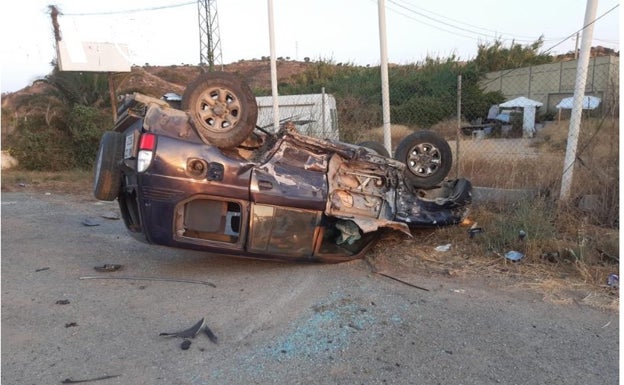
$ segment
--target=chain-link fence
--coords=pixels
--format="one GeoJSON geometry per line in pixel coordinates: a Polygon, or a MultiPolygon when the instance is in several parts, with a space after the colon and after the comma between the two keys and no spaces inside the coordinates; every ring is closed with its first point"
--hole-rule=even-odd
{"type": "MultiPolygon", "coordinates": [[[[458,75],[457,63],[439,63],[431,67],[401,66],[390,69],[390,98],[393,150],[400,140],[414,130],[431,129],[444,136],[449,142],[454,154],[454,166],[450,176],[469,178],[475,186],[510,189],[526,189],[542,194],[559,195],[570,122],[571,101],[576,81],[577,59],[490,73],[478,79],[458,75]]],[[[606,220],[615,219],[618,204],[619,112],[619,59],[616,55],[590,58],[572,190],[573,198],[592,201],[589,208],[602,211],[606,220]]],[[[279,118],[293,117],[301,123],[304,132],[317,136],[335,138],[337,123],[341,140],[356,143],[373,139],[383,144],[380,82],[374,78],[379,76],[378,68],[369,68],[370,74],[357,84],[328,85],[328,94],[290,96],[279,118]],[[354,92],[364,88],[368,90],[365,94],[354,92]]],[[[260,121],[272,122],[268,110],[264,111],[260,101],[260,121]]]]}
{"type": "MultiPolygon", "coordinates": [[[[529,189],[534,189],[540,193],[558,196],[564,171],[564,159],[568,144],[568,133],[570,129],[570,115],[577,74],[577,59],[486,74],[480,84],[486,92],[500,92],[506,100],[488,110],[488,115],[460,126],[460,144],[457,158],[459,173],[468,177],[478,186],[529,189]]],[[[615,220],[618,205],[619,111],[619,58],[614,56],[590,58],[576,156],[572,193],[572,197],[581,201],[580,205],[597,214],[610,223],[615,220]]]]}

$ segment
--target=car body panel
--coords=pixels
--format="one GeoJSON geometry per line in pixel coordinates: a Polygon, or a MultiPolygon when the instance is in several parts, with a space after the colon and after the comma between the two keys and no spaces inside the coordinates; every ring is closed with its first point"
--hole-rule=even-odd
{"type": "Polygon", "coordinates": [[[404,181],[405,164],[379,155],[368,149],[338,141],[315,138],[298,133],[293,124],[286,124],[277,135],[257,132],[237,148],[221,149],[203,141],[195,131],[187,113],[171,107],[164,101],[138,94],[126,97],[115,128],[124,137],[125,145],[120,165],[122,173],[122,186],[117,198],[126,227],[135,238],[153,244],[245,257],[297,261],[337,262],[361,257],[385,229],[398,230],[410,235],[410,227],[457,224],[466,215],[470,199],[470,182],[450,181],[435,189],[414,191],[404,181]],[[143,172],[137,170],[140,136],[152,133],[155,138],[150,164],[143,172]]]}

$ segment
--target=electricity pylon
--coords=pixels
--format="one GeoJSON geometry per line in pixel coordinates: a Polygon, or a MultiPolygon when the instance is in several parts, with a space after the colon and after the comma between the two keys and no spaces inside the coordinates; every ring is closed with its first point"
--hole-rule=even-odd
{"type": "Polygon", "coordinates": [[[223,66],[222,60],[221,49],[217,9],[216,0],[198,0],[198,13],[200,40],[200,65],[204,67],[207,66],[209,71],[214,71],[215,65],[223,66]]]}

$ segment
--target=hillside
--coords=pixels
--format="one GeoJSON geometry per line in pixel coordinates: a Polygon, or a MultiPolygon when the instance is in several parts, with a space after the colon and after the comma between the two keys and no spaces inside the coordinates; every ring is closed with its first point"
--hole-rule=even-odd
{"type": "MultiPolygon", "coordinates": [[[[117,93],[124,93],[135,90],[154,95],[161,95],[167,92],[182,93],[187,85],[202,72],[199,66],[159,66],[133,67],[131,74],[118,74],[117,93]]],[[[271,88],[270,67],[270,61],[252,60],[224,65],[223,70],[240,74],[249,84],[252,89],[262,89],[267,90],[271,88]]],[[[293,75],[303,72],[311,63],[288,61],[277,61],[278,82],[288,82],[293,75]]]]}
{"type": "MultiPolygon", "coordinates": [[[[117,96],[128,93],[138,92],[157,97],[169,92],[182,94],[187,84],[200,74],[202,70],[200,66],[182,65],[173,65],[169,66],[134,66],[130,73],[119,73],[114,75],[113,79],[117,96]]],[[[2,137],[15,131],[17,119],[26,119],[30,116],[39,115],[47,115],[47,110],[56,103],[53,98],[45,97],[52,92],[52,87],[43,82],[34,82],[34,83],[18,91],[2,95],[2,137]]],[[[238,73],[247,81],[253,90],[271,90],[270,61],[266,60],[249,60],[224,65],[223,71],[238,73]]],[[[287,83],[292,76],[300,73],[313,64],[309,62],[283,61],[277,61],[278,83],[287,83]]]]}
{"type": "MultiPolygon", "coordinates": [[[[137,90],[154,95],[159,95],[169,92],[182,93],[187,84],[201,73],[201,67],[189,65],[173,65],[169,66],[133,66],[131,73],[119,73],[114,76],[116,91],[120,94],[137,90]]],[[[271,85],[270,70],[270,62],[265,60],[249,60],[223,65],[223,71],[237,73],[244,77],[253,89],[270,89],[271,85]]],[[[44,92],[46,84],[36,83],[16,92],[4,94],[2,98],[2,108],[13,110],[20,107],[17,102],[22,95],[30,95],[44,92]]],[[[311,62],[283,61],[277,61],[278,82],[287,82],[292,76],[302,72],[312,64],[311,62]]]]}

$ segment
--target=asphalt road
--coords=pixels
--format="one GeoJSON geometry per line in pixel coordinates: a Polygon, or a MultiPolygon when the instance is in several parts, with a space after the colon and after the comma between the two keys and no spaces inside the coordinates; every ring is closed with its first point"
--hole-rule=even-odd
{"type": "Polygon", "coordinates": [[[122,221],[100,217],[117,209],[116,204],[69,196],[16,193],[1,193],[2,306],[1,384],[59,384],[66,380],[93,380],[93,384],[467,384],[617,384],[619,375],[619,314],[577,305],[554,305],[519,290],[466,280],[414,276],[410,280],[428,292],[373,273],[364,260],[334,265],[302,265],[235,259],[145,245],[127,236],[122,221]],[[186,329],[203,318],[218,339],[216,344],[201,332],[186,351],[181,349],[182,339],[158,334],[186,329]],[[93,267],[120,263],[124,268],[114,272],[96,272],[93,267]],[[133,277],[201,281],[189,282],[108,278],[133,277]],[[80,279],[89,275],[106,279],[80,279]],[[99,226],[85,226],[86,219],[99,226]]]}

